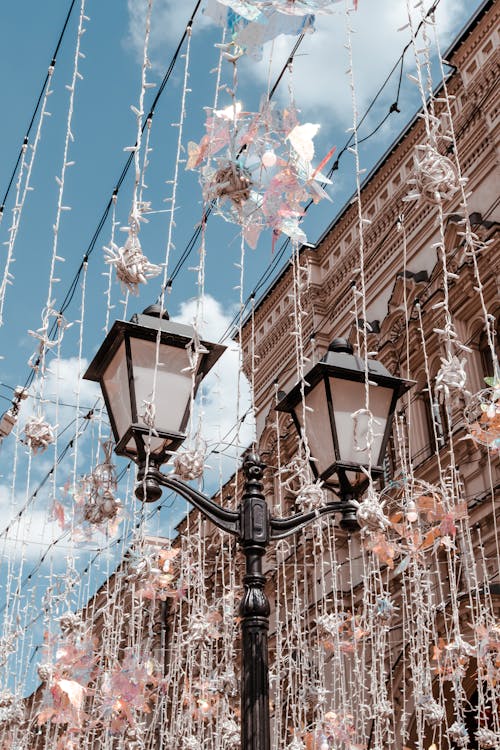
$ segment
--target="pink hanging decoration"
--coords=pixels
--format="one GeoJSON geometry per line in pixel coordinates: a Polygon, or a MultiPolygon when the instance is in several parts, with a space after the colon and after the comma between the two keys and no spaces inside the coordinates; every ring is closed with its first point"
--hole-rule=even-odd
{"type": "Polygon", "coordinates": [[[43,416],[29,418],[24,427],[22,442],[28,445],[31,451],[35,454],[39,452],[44,452],[55,439],[54,432],[54,428],[47,422],[43,416]]]}
{"type": "Polygon", "coordinates": [[[242,225],[246,241],[254,248],[260,233],[265,227],[273,230],[274,240],[281,232],[298,242],[306,242],[307,238],[300,225],[305,203],[311,198],[316,202],[328,196],[319,183],[330,183],[329,179],[311,165],[315,150],[313,140],[319,129],[319,125],[308,123],[300,125],[295,110],[278,110],[273,103],[265,101],[258,113],[245,112],[239,103],[207,114],[206,133],[199,145],[190,143],[187,168],[193,169],[199,167],[204,199],[208,203],[215,201],[217,212],[227,221],[242,225]]]}
{"type": "Polygon", "coordinates": [[[60,636],[52,639],[46,637],[45,649],[47,661],[38,666],[38,674],[45,686],[43,701],[37,714],[37,721],[39,725],[48,721],[58,724],[67,724],[69,729],[79,730],[82,726],[83,721],[89,718],[84,711],[84,701],[88,691],[88,686],[93,676],[95,664],[95,645],[94,640],[81,623],[77,623],[78,616],[69,617],[70,613],[61,618],[62,632],[60,636]]]}
{"type": "Polygon", "coordinates": [[[156,699],[156,690],[161,678],[161,673],[157,664],[151,659],[143,661],[133,652],[132,648],[127,648],[123,660],[116,663],[111,671],[102,674],[100,693],[101,697],[100,712],[107,721],[113,734],[120,734],[129,727],[135,728],[136,724],[136,712],[143,714],[149,714],[156,699]]]}
{"type": "Polygon", "coordinates": [[[470,438],[475,442],[487,448],[494,454],[500,452],[500,381],[491,380],[493,387],[482,390],[472,396],[464,412],[465,423],[470,438]]]}

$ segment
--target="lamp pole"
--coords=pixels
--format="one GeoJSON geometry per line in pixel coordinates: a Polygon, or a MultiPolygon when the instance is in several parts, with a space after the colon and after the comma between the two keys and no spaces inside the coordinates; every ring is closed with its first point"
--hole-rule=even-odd
{"type": "Polygon", "coordinates": [[[227,510],[177,477],[163,474],[160,469],[183,442],[192,398],[200,382],[225,350],[221,345],[199,340],[194,328],[170,321],[166,312],[156,305],[133,317],[130,322],[116,320],[83,378],[100,382],[116,443],[115,451],[132,459],[139,467],[136,497],[149,503],[160,498],[162,486],[172,489],[191,503],[219,528],[235,535],[245,556],[244,594],[240,606],[242,641],[241,700],[241,750],[270,750],[268,655],[269,602],[266,596],[262,561],[269,543],[293,534],[321,515],[340,512],[343,516],[339,526],[349,531],[357,530],[355,498],[365,489],[368,479],[359,471],[369,466],[372,478],[382,473],[382,464],[397,399],[411,386],[410,382],[393,376],[378,362],[370,360],[368,364],[353,354],[352,346],[342,339],[334,339],[327,353],[307,374],[307,388],[300,382],[275,406],[278,410],[290,413],[300,437],[306,434],[305,409],[314,414],[316,425],[309,440],[311,471],[316,478],[327,485],[337,476],[339,499],[312,511],[281,518],[271,517],[264,494],[262,480],[264,466],[257,454],[251,453],[242,461],[245,478],[244,489],[238,510],[227,510]],[[372,437],[363,448],[358,445],[359,417],[368,415],[381,429],[380,433],[366,426],[372,437]],[[147,405],[157,407],[154,430],[148,415],[147,405]],[[366,401],[366,385],[370,388],[370,411],[358,407],[366,401]],[[151,399],[157,391],[169,395],[153,405],[151,399]]]}
{"type": "Polygon", "coordinates": [[[249,453],[243,461],[245,480],[242,497],[238,510],[228,510],[175,476],[162,474],[157,468],[141,466],[139,470],[136,494],[140,500],[146,501],[151,497],[157,498],[160,485],[175,491],[194,506],[217,527],[234,535],[239,543],[246,560],[245,574],[243,579],[244,591],[239,608],[242,640],[241,675],[241,750],[270,750],[270,724],[268,658],[268,639],[270,606],[265,590],[266,578],[262,569],[262,562],[269,543],[291,535],[322,515],[342,512],[348,529],[354,527],[353,519],[356,509],[349,498],[327,503],[322,507],[313,511],[296,514],[287,518],[275,518],[270,515],[263,490],[263,472],[265,467],[257,453],[249,453]]]}

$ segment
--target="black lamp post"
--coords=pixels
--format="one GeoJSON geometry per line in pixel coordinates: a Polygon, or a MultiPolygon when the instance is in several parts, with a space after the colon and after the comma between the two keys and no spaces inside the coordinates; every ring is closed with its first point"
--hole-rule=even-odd
{"type": "MultiPolygon", "coordinates": [[[[159,318],[158,308],[153,307],[134,317],[131,323],[116,322],[84,376],[101,384],[117,446],[116,453],[131,457],[139,466],[136,494],[141,500],[152,501],[160,498],[162,486],[172,489],[192,504],[216,526],[236,536],[246,559],[246,571],[243,579],[244,593],[240,606],[242,637],[241,704],[241,750],[270,750],[270,726],[268,660],[269,603],[264,588],[266,580],[262,570],[262,561],[269,543],[293,534],[321,515],[341,512],[347,527],[352,529],[355,509],[348,501],[356,493],[348,479],[350,494],[343,496],[344,480],[339,479],[341,500],[329,502],[319,509],[285,518],[271,518],[263,491],[262,479],[264,466],[256,453],[248,454],[242,463],[245,476],[244,490],[238,510],[227,510],[180,479],[160,472],[160,467],[181,444],[188,418],[192,392],[193,361],[189,357],[189,349],[194,339],[194,329],[159,318]],[[157,374],[157,392],[160,397],[154,423],[144,417],[138,403],[148,404],[152,396],[154,370],[157,374]]],[[[366,457],[358,464],[351,455],[349,461],[339,452],[346,420],[335,421],[340,413],[335,411],[336,377],[347,389],[350,399],[343,404],[351,412],[362,403],[364,372],[344,345],[342,363],[331,363],[333,349],[307,376],[306,400],[315,413],[309,443],[319,466],[312,465],[316,476],[328,483],[334,472],[339,476],[356,474],[366,457]]],[[[381,462],[396,400],[410,385],[394,377],[374,362],[369,377],[386,391],[375,415],[385,419],[385,432],[377,455],[381,462]]],[[[197,348],[200,353],[194,374],[196,387],[220,355],[225,347],[203,341],[197,348]]],[[[301,422],[300,412],[301,392],[298,386],[277,405],[279,409],[291,412],[300,432],[312,425],[301,422]]]]}

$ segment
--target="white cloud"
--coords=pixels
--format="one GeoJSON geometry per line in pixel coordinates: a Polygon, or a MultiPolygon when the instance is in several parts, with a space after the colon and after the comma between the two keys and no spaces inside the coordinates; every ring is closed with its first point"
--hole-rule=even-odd
{"type": "MultiPolygon", "coordinates": [[[[350,124],[352,105],[347,70],[349,62],[348,52],[345,47],[347,36],[343,10],[338,9],[333,15],[316,16],[316,33],[305,37],[294,60],[292,80],[293,92],[298,107],[309,117],[315,113],[327,123],[328,117],[343,123],[350,124]]],[[[355,31],[352,38],[356,98],[359,112],[364,110],[398,58],[410,37],[409,29],[397,31],[408,22],[406,3],[392,0],[360,0],[358,12],[350,14],[351,24],[355,31]]],[[[465,21],[470,11],[465,9],[463,0],[442,0],[437,9],[436,17],[443,48],[448,44],[451,30],[456,31],[458,23],[465,21]]],[[[271,80],[275,78],[293,47],[290,37],[280,36],[274,43],[272,58],[273,62],[271,80]]],[[[261,63],[246,62],[246,75],[258,78],[263,86],[267,83],[270,44],[261,63]]],[[[287,97],[286,85],[279,90],[287,97]]],[[[395,77],[393,89],[395,93],[397,81],[395,77]]],[[[406,59],[411,63],[411,51],[406,59]]],[[[418,11],[413,8],[414,18],[418,11]]]]}
{"type": "Polygon", "coordinates": [[[62,530],[55,521],[50,520],[48,510],[42,497],[40,500],[42,504],[36,503],[23,512],[21,516],[17,517],[20,508],[24,506],[26,498],[18,492],[12,497],[11,488],[0,484],[0,516],[5,520],[0,531],[7,527],[10,518],[9,531],[2,538],[0,542],[3,555],[12,560],[36,559],[47,549],[47,559],[65,559],[68,554],[68,548],[71,544],[69,538],[61,542],[61,547],[54,543],[62,534],[62,530]]]}
{"type": "MultiPolygon", "coordinates": [[[[192,9],[189,5],[181,4],[176,0],[154,0],[152,9],[150,38],[149,43],[149,58],[154,68],[163,70],[170,59],[185,29],[192,9]]],[[[124,44],[131,50],[138,61],[142,62],[145,34],[145,28],[148,0],[127,0],[128,18],[128,33],[124,44]]],[[[196,23],[196,29],[201,25],[206,26],[209,21],[199,12],[196,23]]]]}
{"type": "MultiPolygon", "coordinates": [[[[335,5],[333,15],[316,15],[316,32],[306,36],[295,58],[293,69],[293,88],[298,107],[309,117],[315,113],[344,122],[352,110],[348,79],[346,73],[348,62],[343,4],[335,5]]],[[[409,30],[397,31],[407,23],[406,3],[402,0],[359,0],[358,11],[351,14],[351,24],[355,30],[353,37],[353,56],[358,106],[361,110],[367,105],[399,56],[410,37],[409,30]]],[[[153,4],[149,55],[154,67],[163,69],[185,28],[189,10],[174,0],[156,0],[153,4]]],[[[272,48],[271,81],[275,79],[289,55],[294,43],[293,37],[281,35],[272,44],[267,42],[262,62],[257,63],[247,57],[242,58],[240,69],[243,73],[240,83],[241,95],[244,99],[244,87],[259,85],[261,92],[267,88],[269,73],[269,59],[272,48]]],[[[466,21],[480,0],[467,3],[463,0],[441,0],[436,11],[437,24],[443,49],[466,21]]],[[[142,60],[144,40],[147,0],[128,0],[128,34],[125,42],[139,61],[142,60]]],[[[206,29],[212,22],[202,13],[198,13],[193,26],[194,32],[206,29]]],[[[420,19],[420,13],[410,4],[414,18],[420,19]]],[[[282,85],[280,91],[287,97],[286,85],[282,85]]],[[[430,0],[423,5],[431,6],[430,0]]]]}

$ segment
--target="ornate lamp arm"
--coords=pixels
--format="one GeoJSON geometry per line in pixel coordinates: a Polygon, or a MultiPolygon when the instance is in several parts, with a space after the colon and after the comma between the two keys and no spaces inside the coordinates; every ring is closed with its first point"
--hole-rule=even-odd
{"type": "Polygon", "coordinates": [[[321,507],[306,513],[299,513],[286,518],[270,518],[270,539],[273,540],[283,539],[303,528],[316,518],[325,515],[346,511],[348,507],[345,501],[330,502],[321,507]]]}
{"type": "MultiPolygon", "coordinates": [[[[159,485],[166,487],[175,491],[199,510],[207,518],[211,521],[219,528],[239,537],[240,533],[240,516],[239,512],[225,509],[215,502],[180,479],[173,476],[167,475],[152,467],[148,467],[147,480],[149,481],[153,480],[159,485]]],[[[141,491],[141,484],[139,483],[137,490],[141,491]]]]}
{"type": "Polygon", "coordinates": [[[154,464],[139,466],[136,494],[139,499],[149,501],[159,499],[161,492],[160,485],[176,492],[188,501],[219,528],[236,536],[246,560],[245,574],[243,579],[244,593],[239,610],[242,636],[241,729],[241,750],[270,750],[269,680],[268,675],[268,639],[270,606],[265,590],[266,578],[263,571],[262,562],[269,542],[289,536],[320,516],[331,513],[342,512],[344,528],[354,528],[356,508],[348,499],[327,503],[324,507],[305,513],[300,513],[284,519],[270,517],[263,489],[262,479],[264,466],[257,454],[248,454],[243,461],[245,480],[239,511],[227,510],[177,477],[163,474],[154,464]]]}

